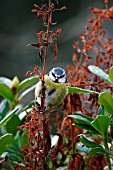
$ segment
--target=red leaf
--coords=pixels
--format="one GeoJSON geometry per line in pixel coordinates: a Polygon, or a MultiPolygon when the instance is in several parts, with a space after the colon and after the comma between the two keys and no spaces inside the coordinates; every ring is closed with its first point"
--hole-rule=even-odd
{"type": "Polygon", "coordinates": [[[28,72],[24,75],[27,76],[30,74],[30,71],[26,71],[28,72]]]}
{"type": "Polygon", "coordinates": [[[60,9],[61,10],[66,10],[68,8],[65,6],[60,9]]]}
{"type": "Polygon", "coordinates": [[[40,43],[31,44],[31,46],[35,46],[35,47],[39,48],[43,45],[42,42],[40,43]]]}
{"type": "Polygon", "coordinates": [[[31,12],[37,12],[37,10],[36,9],[32,9],[31,12]]]}
{"type": "Polygon", "coordinates": [[[108,4],[108,0],[104,0],[105,4],[108,4]]]}
{"type": "Polygon", "coordinates": [[[34,4],[34,7],[38,9],[41,8],[36,4],[34,4]]]}
{"type": "Polygon", "coordinates": [[[94,21],[93,17],[92,19],[91,17],[88,21],[89,23],[93,23],[94,21]]]}
{"type": "Polygon", "coordinates": [[[53,2],[51,5],[52,11],[55,7],[54,3],[53,2]]]}
{"type": "Polygon", "coordinates": [[[78,57],[77,54],[74,53],[72,57],[72,61],[75,62],[76,61],[78,57]]]}

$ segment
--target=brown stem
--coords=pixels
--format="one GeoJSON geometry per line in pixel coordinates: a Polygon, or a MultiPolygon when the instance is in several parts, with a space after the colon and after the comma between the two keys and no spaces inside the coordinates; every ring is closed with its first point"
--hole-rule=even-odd
{"type": "Polygon", "coordinates": [[[76,78],[78,78],[80,73],[79,71],[82,60],[83,56],[83,52],[81,51],[80,57],[78,62],[77,60],[76,69],[77,69],[76,78]]]}
{"type": "Polygon", "coordinates": [[[81,52],[79,61],[78,66],[79,67],[80,67],[83,55],[83,52],[81,52]]]}
{"type": "MultiPolygon", "coordinates": [[[[49,34],[50,30],[51,18],[52,13],[51,12],[51,0],[49,0],[48,14],[48,18],[47,31],[47,38],[46,41],[48,45],[49,40],[49,34]]],[[[47,46],[45,50],[44,61],[43,73],[45,76],[46,70],[46,63],[48,51],[48,46],[47,46]]]]}
{"type": "Polygon", "coordinates": [[[99,65],[100,61],[100,52],[99,39],[99,31],[97,31],[97,37],[98,41],[97,39],[97,45],[98,53],[96,57],[96,63],[99,68],[100,63],[99,65]]]}
{"type": "MultiPolygon", "coordinates": [[[[72,147],[72,157],[74,154],[74,150],[75,146],[74,139],[74,131],[73,120],[71,118],[71,133],[72,147]]],[[[71,93],[70,96],[70,104],[71,114],[73,114],[72,111],[72,106],[71,102],[72,104],[71,93]]],[[[73,170],[75,169],[75,158],[73,156],[73,170]]]]}
{"type": "MultiPolygon", "coordinates": [[[[46,114],[43,114],[43,119],[42,123],[43,129],[43,152],[44,156],[43,163],[46,164],[47,160],[46,147],[46,143],[45,145],[46,141],[46,134],[45,129],[46,123],[45,122],[46,118],[46,114]]],[[[51,16],[51,0],[49,0],[48,9],[48,18],[47,33],[47,38],[46,41],[48,45],[49,40],[50,25],[51,24],[50,20],[51,16]]],[[[43,87],[45,83],[44,80],[44,76],[46,73],[46,63],[48,51],[48,46],[47,46],[45,50],[44,61],[44,63],[42,73],[42,87],[43,87]]],[[[42,90],[41,103],[42,112],[45,108],[45,102],[44,104],[45,96],[45,90],[42,90]]]]}

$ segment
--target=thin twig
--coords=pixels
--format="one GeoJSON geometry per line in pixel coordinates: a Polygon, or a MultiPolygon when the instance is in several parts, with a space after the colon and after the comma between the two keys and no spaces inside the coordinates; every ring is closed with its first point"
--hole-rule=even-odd
{"type": "MultiPolygon", "coordinates": [[[[45,123],[46,118],[46,114],[43,114],[43,125],[42,123],[43,129],[43,146],[44,160],[43,159],[45,165],[47,162],[46,146],[45,141],[46,141],[45,126],[49,125],[45,123]]],[[[48,5],[49,6],[48,9],[48,18],[47,33],[47,38],[46,41],[48,45],[49,40],[50,25],[51,21],[50,23],[51,11],[50,13],[51,9],[51,0],[49,0],[48,5]]],[[[45,50],[44,61],[44,63],[42,73],[42,87],[43,87],[45,82],[44,81],[44,77],[46,73],[46,63],[48,52],[48,46],[47,46],[45,50]]],[[[42,110],[46,109],[45,108],[45,101],[44,103],[45,97],[45,90],[42,90],[41,105],[42,110]]]]}

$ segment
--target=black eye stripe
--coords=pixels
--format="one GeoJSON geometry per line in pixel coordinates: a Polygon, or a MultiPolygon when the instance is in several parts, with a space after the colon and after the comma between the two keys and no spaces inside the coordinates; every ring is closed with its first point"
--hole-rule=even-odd
{"type": "Polygon", "coordinates": [[[55,74],[52,72],[52,75],[56,78],[55,74]]]}
{"type": "Polygon", "coordinates": [[[62,78],[66,75],[62,75],[60,76],[58,77],[61,78],[62,78]]]}
{"type": "MultiPolygon", "coordinates": [[[[58,76],[58,78],[62,78],[66,75],[63,74],[63,75],[58,76]]],[[[55,74],[52,72],[52,75],[56,78],[55,74]]]]}

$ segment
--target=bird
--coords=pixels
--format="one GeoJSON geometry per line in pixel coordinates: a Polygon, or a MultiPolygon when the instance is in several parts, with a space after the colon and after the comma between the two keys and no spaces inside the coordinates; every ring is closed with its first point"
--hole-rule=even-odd
{"type": "Polygon", "coordinates": [[[46,107],[46,109],[50,108],[51,107],[57,106],[62,103],[64,99],[68,92],[66,84],[66,75],[65,70],[59,67],[54,67],[56,68],[51,69],[48,74],[47,73],[44,77],[44,82],[45,82],[43,87],[42,88],[42,83],[41,79],[36,85],[35,92],[35,102],[37,106],[41,105],[41,97],[42,93],[41,93],[44,88],[45,92],[45,96],[44,103],[46,107]]]}

